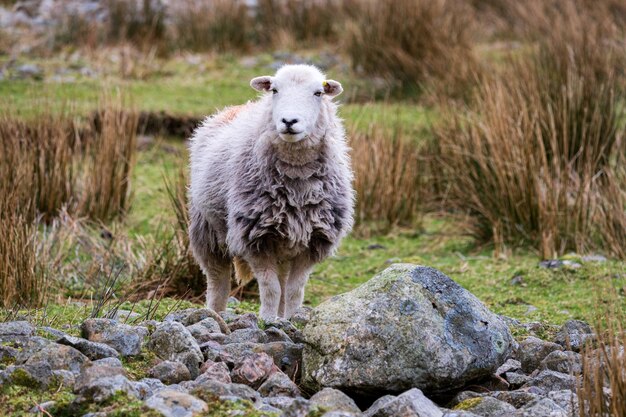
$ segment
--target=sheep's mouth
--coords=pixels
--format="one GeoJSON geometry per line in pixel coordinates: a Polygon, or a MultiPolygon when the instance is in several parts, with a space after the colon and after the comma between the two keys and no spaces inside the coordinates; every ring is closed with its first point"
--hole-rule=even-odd
{"type": "Polygon", "coordinates": [[[290,128],[282,130],[279,134],[280,137],[283,141],[288,142],[297,142],[301,140],[306,136],[304,132],[299,132],[294,130],[290,128]]]}
{"type": "Polygon", "coordinates": [[[287,128],[282,130],[281,133],[281,134],[286,135],[297,135],[303,132],[296,131],[290,127],[287,128]]]}

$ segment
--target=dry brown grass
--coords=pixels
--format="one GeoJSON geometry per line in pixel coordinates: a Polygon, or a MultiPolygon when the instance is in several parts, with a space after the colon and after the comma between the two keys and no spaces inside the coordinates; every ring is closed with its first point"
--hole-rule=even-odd
{"type": "Polygon", "coordinates": [[[603,250],[617,256],[624,256],[625,235],[617,230],[624,221],[624,195],[615,191],[624,188],[623,177],[615,171],[622,162],[624,149],[623,130],[619,123],[623,93],[617,73],[623,58],[609,41],[609,34],[603,32],[603,21],[581,9],[576,9],[577,1],[564,2],[564,15],[576,18],[587,30],[581,31],[567,19],[553,19],[551,35],[545,37],[532,55],[510,60],[508,70],[483,82],[468,111],[461,116],[454,110],[446,119],[450,125],[438,135],[438,152],[449,189],[449,205],[474,217],[474,233],[482,240],[493,240],[497,245],[529,243],[539,249],[543,257],[550,258],[569,250],[586,251],[592,249],[603,250]]]}
{"type": "MultiPolygon", "coordinates": [[[[624,326],[626,319],[623,296],[619,295],[617,290],[607,293],[603,290],[598,305],[594,329],[597,335],[596,343],[588,343],[582,351],[583,365],[583,371],[577,393],[580,406],[580,417],[626,416],[626,353],[623,348],[626,344],[626,330],[624,326]]],[[[622,293],[626,288],[621,288],[622,293]]]]}
{"type": "Polygon", "coordinates": [[[422,192],[425,179],[424,164],[422,160],[420,147],[414,138],[408,137],[398,126],[391,129],[373,125],[365,133],[355,130],[350,134],[350,145],[352,149],[352,163],[355,174],[355,186],[357,197],[356,219],[358,231],[362,233],[377,232],[385,232],[395,226],[416,226],[420,217],[420,210],[423,197],[422,192]]]}
{"type": "Polygon", "coordinates": [[[390,0],[374,1],[362,0],[360,4],[359,13],[355,13],[353,19],[347,22],[347,32],[344,49],[351,58],[354,68],[370,75],[380,76],[399,81],[403,86],[417,84],[421,86],[428,82],[435,81],[438,86],[448,92],[461,94],[477,69],[470,38],[472,10],[463,1],[447,0],[409,0],[399,1],[390,0]]]}
{"type": "Polygon", "coordinates": [[[252,31],[254,27],[254,20],[249,14],[245,5],[241,2],[226,0],[207,1],[185,0],[177,4],[172,23],[172,42],[174,48],[189,49],[196,51],[215,51],[219,52],[238,51],[245,51],[250,49],[252,41],[252,31]]]}
{"type": "Polygon", "coordinates": [[[138,114],[126,107],[123,98],[104,97],[93,129],[95,135],[85,143],[85,155],[82,167],[83,175],[80,192],[81,197],[78,206],[78,213],[94,220],[106,221],[124,214],[130,206],[132,169],[135,163],[136,153],[136,136],[138,120],[138,114]]]}

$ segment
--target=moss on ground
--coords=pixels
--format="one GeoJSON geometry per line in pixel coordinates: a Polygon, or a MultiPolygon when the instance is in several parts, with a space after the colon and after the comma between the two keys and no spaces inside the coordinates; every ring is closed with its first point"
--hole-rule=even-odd
{"type": "Polygon", "coordinates": [[[471,410],[481,403],[483,399],[479,397],[477,398],[472,398],[465,400],[458,404],[453,408],[454,410],[465,411],[469,411],[471,410]]]}

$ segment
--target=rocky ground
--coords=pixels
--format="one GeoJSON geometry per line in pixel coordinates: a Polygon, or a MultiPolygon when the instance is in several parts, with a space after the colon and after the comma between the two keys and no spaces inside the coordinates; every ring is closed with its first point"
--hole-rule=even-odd
{"type": "Polygon", "coordinates": [[[267,416],[383,417],[388,416],[577,416],[576,377],[581,371],[580,348],[594,335],[584,322],[568,321],[550,342],[531,336],[516,342],[509,329],[522,328],[532,333],[533,326],[492,314],[479,300],[437,270],[408,264],[396,264],[353,291],[333,298],[314,309],[302,309],[289,320],[262,322],[253,313],[237,314],[231,309],[218,314],[208,309],[189,309],[170,313],[161,323],[153,320],[137,323],[134,313],[118,311],[116,319],[96,318],[86,320],[77,328],[53,329],[18,320],[0,324],[0,411],[8,415],[26,415],[30,412],[56,416],[64,415],[267,416]],[[31,403],[19,400],[39,393],[31,403]]]}

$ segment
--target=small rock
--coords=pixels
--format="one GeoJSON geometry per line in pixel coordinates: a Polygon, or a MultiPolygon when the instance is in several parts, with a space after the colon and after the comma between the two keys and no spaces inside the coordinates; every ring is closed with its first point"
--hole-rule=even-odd
{"type": "Polygon", "coordinates": [[[559,391],[552,391],[548,393],[548,398],[552,400],[564,410],[568,416],[579,416],[579,403],[577,395],[573,392],[569,390],[561,390],[559,391]]]}
{"type": "Polygon", "coordinates": [[[284,342],[273,342],[260,345],[256,345],[252,350],[258,353],[265,353],[272,357],[276,366],[290,378],[292,379],[296,379],[301,368],[303,351],[303,345],[299,344],[284,342]]]}
{"type": "Polygon", "coordinates": [[[231,331],[242,329],[258,329],[258,320],[257,316],[253,313],[246,313],[239,316],[227,325],[231,331]]]}
{"type": "Polygon", "coordinates": [[[367,250],[378,250],[385,249],[387,248],[383,245],[377,243],[375,244],[371,244],[366,247],[367,250]]]}
{"type": "Polygon", "coordinates": [[[539,395],[530,392],[519,390],[514,391],[500,391],[492,392],[487,394],[501,401],[507,402],[516,408],[520,408],[524,406],[530,402],[539,398],[539,395]]]}
{"type": "Polygon", "coordinates": [[[265,397],[261,399],[261,404],[266,404],[270,406],[279,410],[284,410],[291,406],[296,399],[292,397],[280,396],[275,397],[265,397]]]}
{"type": "Polygon", "coordinates": [[[6,342],[14,340],[21,337],[21,338],[33,336],[35,332],[35,327],[26,321],[13,321],[11,322],[0,323],[0,342],[6,342]]]}
{"type": "Polygon", "coordinates": [[[109,318],[120,321],[126,323],[130,321],[140,321],[138,320],[142,318],[142,315],[136,312],[134,312],[127,310],[120,309],[115,311],[112,317],[109,317],[109,318]]]}
{"type": "Polygon", "coordinates": [[[199,385],[195,386],[191,392],[191,394],[197,395],[201,397],[211,396],[216,397],[233,396],[256,403],[260,399],[260,395],[254,390],[246,385],[233,383],[227,384],[212,380],[208,380],[199,385]]]}
{"type": "Polygon", "coordinates": [[[24,64],[15,68],[16,73],[16,77],[20,79],[34,79],[39,80],[43,78],[43,73],[40,67],[34,64],[24,64]]]}
{"type": "Polygon", "coordinates": [[[267,342],[287,342],[292,343],[292,341],[290,337],[282,330],[274,327],[271,327],[265,330],[266,338],[267,342]]]}
{"type": "Polygon", "coordinates": [[[291,316],[289,320],[295,325],[303,327],[310,321],[311,316],[312,308],[306,306],[302,306],[291,316]]]}
{"type": "Polygon", "coordinates": [[[259,329],[246,328],[244,329],[239,329],[232,331],[232,333],[225,338],[223,344],[237,343],[267,343],[267,338],[266,333],[259,329]]]}
{"type": "Polygon", "coordinates": [[[164,320],[165,322],[172,321],[179,322],[186,326],[190,326],[199,322],[207,318],[212,318],[220,325],[221,333],[229,333],[230,331],[219,315],[213,311],[205,308],[201,309],[189,308],[191,309],[182,310],[168,314],[164,320]]]}
{"type": "Polygon", "coordinates": [[[449,402],[446,406],[452,408],[461,403],[469,399],[478,398],[483,396],[483,394],[473,391],[462,391],[458,393],[457,393],[449,402]]]}
{"type": "Polygon", "coordinates": [[[540,365],[540,370],[551,370],[562,373],[574,375],[578,375],[582,373],[582,356],[578,353],[570,351],[554,351],[544,358],[540,365]]]}
{"type": "Polygon", "coordinates": [[[522,286],[524,285],[523,276],[519,275],[516,275],[511,279],[509,283],[514,286],[522,286]]]}
{"type": "Polygon", "coordinates": [[[165,360],[151,368],[148,372],[148,376],[155,378],[167,385],[176,384],[183,381],[189,380],[191,379],[191,375],[187,367],[183,363],[165,360]]]}
{"type": "Polygon", "coordinates": [[[64,332],[47,326],[42,326],[44,327],[38,327],[37,330],[38,332],[47,334],[53,338],[58,342],[58,340],[66,336],[70,336],[64,332]]]}
{"type": "Polygon", "coordinates": [[[188,368],[192,378],[196,378],[199,373],[199,367],[204,362],[204,358],[198,344],[187,328],[180,323],[175,321],[167,321],[158,325],[150,338],[148,344],[148,348],[153,351],[156,355],[165,360],[181,362],[188,368]]]}
{"type": "Polygon", "coordinates": [[[193,335],[194,331],[198,331],[203,328],[205,331],[204,333],[216,333],[221,334],[221,329],[219,324],[214,318],[208,317],[194,324],[186,327],[193,335]]]}
{"type": "Polygon", "coordinates": [[[166,389],[158,392],[145,402],[146,406],[161,413],[166,417],[191,417],[200,413],[208,411],[208,405],[203,401],[191,395],[172,390],[166,389]]]}
{"type": "Polygon", "coordinates": [[[538,368],[542,360],[550,353],[557,350],[564,350],[561,346],[551,342],[544,341],[535,337],[529,336],[520,343],[516,353],[517,358],[521,363],[522,369],[525,373],[529,373],[538,368]]]}
{"type": "Polygon", "coordinates": [[[129,356],[138,355],[141,351],[144,339],[148,334],[148,330],[143,327],[123,324],[111,319],[88,319],[82,324],[81,329],[82,337],[90,341],[104,343],[114,348],[121,356],[129,356]]]}
{"type": "Polygon", "coordinates": [[[48,412],[48,410],[52,408],[56,403],[56,401],[45,401],[47,402],[40,403],[35,406],[28,411],[32,414],[36,414],[43,413],[44,411],[48,412]]]}
{"type": "Polygon", "coordinates": [[[123,365],[119,358],[115,357],[109,357],[101,359],[93,361],[92,360],[92,365],[97,366],[103,366],[118,367],[123,368],[123,365]]]}
{"type": "Polygon", "coordinates": [[[107,344],[89,341],[85,339],[65,335],[59,339],[57,343],[75,348],[91,360],[97,360],[110,357],[119,357],[119,352],[107,344]]]}
{"type": "Polygon", "coordinates": [[[539,267],[544,268],[551,269],[555,269],[559,268],[563,266],[563,261],[557,259],[553,259],[551,260],[546,260],[539,262],[539,267]]]}
{"type": "Polygon", "coordinates": [[[466,401],[457,405],[454,409],[468,411],[481,416],[502,416],[509,415],[515,411],[515,407],[508,403],[495,398],[486,396],[479,398],[466,400],[466,401]]]}
{"type": "Polygon", "coordinates": [[[245,358],[241,363],[237,364],[231,373],[231,377],[234,382],[244,384],[252,387],[256,389],[271,375],[279,370],[274,363],[273,359],[268,355],[264,353],[255,353],[245,358]]]}
{"type": "Polygon", "coordinates": [[[525,417],[529,416],[536,417],[571,417],[561,407],[549,398],[541,398],[528,403],[527,405],[513,413],[510,414],[515,417],[525,417]]]}
{"type": "Polygon", "coordinates": [[[592,329],[587,323],[577,320],[567,320],[556,334],[554,342],[566,348],[579,353],[587,340],[593,340],[594,336],[592,329]]]}
{"type": "Polygon", "coordinates": [[[48,388],[55,380],[50,364],[46,362],[34,362],[36,363],[14,366],[12,365],[7,367],[2,373],[2,377],[0,377],[0,385],[7,384],[22,386],[32,388],[48,388]]]}
{"type": "Polygon", "coordinates": [[[521,362],[517,360],[513,359],[508,359],[507,361],[496,370],[495,375],[501,376],[508,372],[516,371],[521,369],[521,362]]]}
{"type": "Polygon", "coordinates": [[[576,378],[573,376],[549,370],[543,370],[537,375],[531,378],[523,387],[535,387],[542,389],[546,392],[564,390],[575,390],[575,386],[576,378]]]}
{"type": "Polygon", "coordinates": [[[230,374],[228,367],[225,363],[221,362],[216,362],[208,361],[204,363],[201,369],[201,373],[195,381],[196,384],[201,384],[205,381],[212,380],[228,384],[232,382],[230,374]]]}
{"type": "Polygon", "coordinates": [[[372,414],[366,414],[370,417],[439,417],[443,416],[443,412],[417,388],[414,388],[385,403],[372,414]]]}
{"type": "Polygon", "coordinates": [[[519,388],[525,384],[530,380],[530,377],[520,372],[507,372],[504,376],[508,383],[511,389],[515,389],[519,388]]]}
{"type": "Polygon", "coordinates": [[[235,297],[234,296],[230,296],[227,301],[227,308],[233,308],[239,305],[240,305],[240,301],[235,297]]]}
{"type": "Polygon", "coordinates": [[[596,254],[591,254],[593,255],[585,255],[580,259],[584,262],[593,262],[602,263],[607,261],[607,259],[605,256],[596,254]]]}
{"type": "Polygon", "coordinates": [[[317,407],[312,405],[310,402],[302,398],[298,398],[293,400],[290,405],[286,407],[280,417],[306,417],[308,416],[317,410],[317,407]]]}
{"type": "Polygon", "coordinates": [[[285,319],[281,318],[276,318],[276,320],[270,322],[266,322],[266,329],[273,327],[281,330],[285,332],[294,343],[304,343],[305,339],[303,333],[297,328],[289,321],[285,319]]]}
{"type": "Polygon", "coordinates": [[[445,410],[443,417],[480,417],[478,415],[468,411],[454,410],[445,410]]]}
{"type": "Polygon", "coordinates": [[[177,386],[175,383],[168,387],[164,384],[159,379],[153,378],[142,378],[142,379],[133,383],[135,389],[138,393],[141,400],[144,400],[150,397],[156,393],[164,389],[177,386]]]}
{"type": "Polygon", "coordinates": [[[108,399],[120,391],[140,399],[140,395],[135,388],[133,383],[126,377],[123,368],[104,366],[95,366],[91,364],[84,367],[76,380],[74,387],[74,392],[89,401],[102,402],[108,399]]]}
{"type": "Polygon", "coordinates": [[[258,389],[258,391],[263,397],[278,396],[299,397],[301,394],[299,389],[296,384],[283,373],[278,371],[268,377],[261,385],[258,389]]]}
{"type": "Polygon", "coordinates": [[[79,374],[82,366],[90,362],[88,358],[80,352],[72,347],[53,343],[51,343],[33,355],[27,360],[26,365],[33,364],[39,362],[44,362],[49,364],[52,370],[66,370],[71,372],[76,375],[79,374]]]}
{"type": "Polygon", "coordinates": [[[325,388],[309,398],[312,404],[332,410],[346,411],[352,413],[359,414],[361,411],[354,401],[348,396],[341,391],[331,388],[325,388]]]}
{"type": "Polygon", "coordinates": [[[375,414],[382,408],[392,401],[398,397],[391,395],[386,395],[377,399],[363,414],[364,417],[371,417],[375,414]]]}

